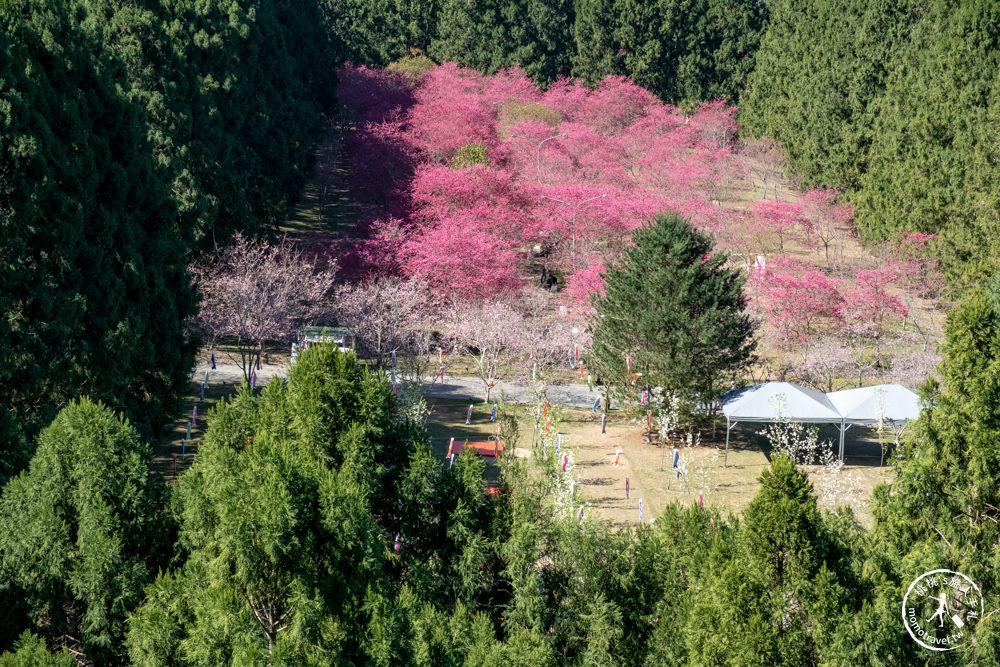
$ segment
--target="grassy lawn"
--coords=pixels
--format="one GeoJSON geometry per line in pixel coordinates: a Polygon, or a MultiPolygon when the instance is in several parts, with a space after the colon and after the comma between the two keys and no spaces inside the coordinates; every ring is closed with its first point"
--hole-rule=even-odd
{"type": "MultiPolygon", "coordinates": [[[[698,503],[698,492],[702,491],[705,504],[717,506],[724,512],[739,513],[752,499],[759,488],[758,477],[770,465],[766,443],[757,433],[761,425],[738,425],[732,432],[728,462],[724,464],[725,425],[716,427],[714,440],[711,432],[703,433],[698,447],[681,447],[680,467],[688,472],[679,478],[671,467],[672,447],[644,444],[643,425],[614,412],[610,414],[605,435],[601,433],[600,415],[590,411],[560,408],[558,429],[563,435],[563,444],[575,450],[578,492],[597,514],[617,525],[638,522],[638,499],[644,500],[644,520],[655,517],[671,502],[698,503]],[[630,478],[630,498],[625,497],[625,476],[630,478]],[[614,460],[618,449],[622,452],[617,466],[614,460]]],[[[875,484],[891,479],[891,470],[879,466],[879,446],[871,433],[863,429],[848,430],[845,466],[834,481],[823,475],[819,466],[807,467],[823,507],[830,510],[835,505],[850,505],[863,523],[870,523],[868,499],[875,484]]],[[[474,401],[471,425],[464,424],[469,402],[453,399],[428,399],[432,409],[428,427],[433,453],[443,459],[451,436],[458,440],[484,440],[496,430],[489,421],[490,407],[474,401]]],[[[522,407],[520,454],[527,455],[530,451],[533,425],[522,407]]],[[[836,442],[836,427],[821,431],[821,439],[836,442]]],[[[495,480],[495,470],[491,461],[486,468],[491,481],[495,480]]]]}

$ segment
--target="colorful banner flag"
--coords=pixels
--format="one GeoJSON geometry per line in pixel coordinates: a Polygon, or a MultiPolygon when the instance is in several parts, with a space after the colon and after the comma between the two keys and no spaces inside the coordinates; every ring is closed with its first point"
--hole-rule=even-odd
{"type": "Polygon", "coordinates": [[[392,350],[392,369],[395,370],[397,365],[396,350],[392,350]]]}
{"type": "Polygon", "coordinates": [[[627,475],[625,482],[625,487],[626,499],[629,499],[630,495],[630,479],[627,475]]]}
{"type": "Polygon", "coordinates": [[[185,438],[181,438],[182,452],[182,457],[185,456],[186,452],[186,442],[185,438]]]}
{"type": "Polygon", "coordinates": [[[679,469],[679,450],[674,446],[672,453],[672,469],[679,469]]]}
{"type": "Polygon", "coordinates": [[[251,379],[252,388],[256,390],[257,382],[257,374],[255,370],[252,374],[251,379]]]}
{"type": "Polygon", "coordinates": [[[200,389],[200,402],[204,401],[205,395],[205,384],[201,384],[200,389]]]}
{"type": "Polygon", "coordinates": [[[396,395],[398,390],[398,383],[393,382],[392,389],[393,395],[396,395]]]}
{"type": "Polygon", "coordinates": [[[394,552],[399,553],[401,548],[402,542],[400,533],[397,532],[395,539],[394,546],[394,552]]]}
{"type": "Polygon", "coordinates": [[[451,437],[450,440],[448,449],[448,453],[449,455],[453,454],[453,449],[454,437],[451,437]]]}
{"type": "Polygon", "coordinates": [[[498,408],[498,404],[496,403],[495,402],[492,408],[490,420],[491,422],[495,422],[497,418],[498,408]]]}
{"type": "Polygon", "coordinates": [[[593,405],[592,412],[596,414],[600,406],[601,400],[599,396],[595,401],[593,405]]]}
{"type": "Polygon", "coordinates": [[[578,345],[574,343],[574,360],[578,362],[579,362],[579,354],[578,345]]]}
{"type": "Polygon", "coordinates": [[[560,452],[561,448],[561,434],[557,433],[555,454],[556,452],[557,456],[560,452]]]}
{"type": "Polygon", "coordinates": [[[638,519],[641,521],[643,518],[643,499],[639,499],[638,508],[638,519]]]}
{"type": "Polygon", "coordinates": [[[449,470],[451,470],[454,463],[455,458],[455,454],[452,452],[449,457],[450,460],[449,465],[449,470]]]}
{"type": "Polygon", "coordinates": [[[532,373],[532,382],[535,382],[536,380],[537,366],[537,362],[533,364],[532,373]]]}
{"type": "Polygon", "coordinates": [[[439,369],[440,377],[440,381],[442,385],[444,382],[444,370],[443,366],[440,366],[439,369]]]}
{"type": "Polygon", "coordinates": [[[652,431],[652,411],[650,410],[651,411],[647,411],[647,431],[652,431]]]}
{"type": "Polygon", "coordinates": [[[186,438],[189,442],[191,438],[191,431],[192,425],[189,421],[186,425],[186,438]]]}
{"type": "Polygon", "coordinates": [[[440,346],[439,349],[439,363],[443,363],[443,350],[440,346]]]}
{"type": "Polygon", "coordinates": [[[618,466],[620,462],[620,456],[623,450],[619,449],[616,451],[614,460],[613,465],[618,466]]]}
{"type": "Polygon", "coordinates": [[[578,514],[577,519],[578,517],[578,521],[582,521],[584,517],[584,503],[579,506],[578,514]]]}
{"type": "Polygon", "coordinates": [[[192,424],[193,426],[197,426],[197,406],[194,406],[192,416],[192,424]]]}
{"type": "Polygon", "coordinates": [[[551,419],[546,419],[545,432],[546,435],[549,435],[551,419]]]}
{"type": "Polygon", "coordinates": [[[468,425],[471,423],[471,419],[473,411],[473,404],[470,404],[467,413],[465,424],[468,425]]]}
{"type": "Polygon", "coordinates": [[[214,352],[214,350],[211,354],[211,369],[214,370],[216,369],[216,362],[214,352]]]}
{"type": "Polygon", "coordinates": [[[601,419],[601,428],[602,428],[601,432],[602,434],[606,434],[606,414],[602,414],[601,419]]]}
{"type": "Polygon", "coordinates": [[[699,494],[699,508],[703,508],[703,493],[700,489],[699,494]]]}
{"type": "Polygon", "coordinates": [[[562,472],[566,472],[568,461],[568,455],[564,454],[563,457],[562,468],[562,472]]]}
{"type": "Polygon", "coordinates": [[[626,359],[627,367],[627,374],[631,374],[632,373],[631,366],[631,357],[627,355],[626,359]]]}

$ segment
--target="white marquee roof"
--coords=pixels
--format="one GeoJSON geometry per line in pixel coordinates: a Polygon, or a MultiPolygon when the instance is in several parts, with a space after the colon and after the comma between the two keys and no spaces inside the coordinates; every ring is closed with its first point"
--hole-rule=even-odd
{"type": "Polygon", "coordinates": [[[921,409],[918,395],[909,389],[897,384],[884,384],[829,393],[827,396],[847,423],[864,424],[869,425],[878,423],[880,411],[883,421],[889,423],[918,419],[921,409]]]}
{"type": "Polygon", "coordinates": [[[808,423],[847,423],[871,425],[878,422],[880,411],[885,422],[902,422],[918,418],[921,410],[917,394],[901,385],[890,384],[839,391],[827,394],[784,382],[771,382],[744,388],[732,390],[721,396],[724,414],[730,422],[770,422],[784,419],[808,423]]]}
{"type": "Polygon", "coordinates": [[[722,396],[723,412],[730,421],[739,422],[768,422],[786,419],[793,421],[811,423],[841,423],[843,418],[826,394],[785,382],[771,382],[744,388],[731,390],[722,396]]]}

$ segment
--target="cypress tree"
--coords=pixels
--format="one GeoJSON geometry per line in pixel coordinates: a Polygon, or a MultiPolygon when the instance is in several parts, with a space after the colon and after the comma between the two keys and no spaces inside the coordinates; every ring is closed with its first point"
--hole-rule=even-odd
{"type": "Polygon", "coordinates": [[[158,494],[149,473],[150,449],[126,421],[105,407],[85,399],[66,406],[42,433],[29,469],[8,482],[0,499],[0,582],[22,594],[37,632],[45,633],[50,642],[64,642],[90,662],[105,663],[118,661],[127,613],[139,605],[152,569],[163,562],[161,549],[170,535],[160,513],[158,494]]]}
{"type": "Polygon", "coordinates": [[[77,5],[61,1],[44,5],[17,1],[0,5],[0,32],[4,41],[0,100],[0,207],[3,232],[0,236],[0,283],[0,346],[6,362],[0,371],[0,480],[24,465],[30,452],[29,439],[70,399],[82,392],[160,424],[171,414],[175,394],[186,385],[194,344],[183,337],[182,324],[196,306],[186,273],[185,245],[175,226],[176,211],[152,161],[139,108],[119,94],[126,84],[77,5]]]}
{"type": "Polygon", "coordinates": [[[632,371],[644,373],[636,387],[662,388],[687,400],[713,399],[724,373],[737,373],[750,362],[754,348],[753,327],[746,313],[740,273],[727,267],[725,255],[713,254],[712,241],[675,213],[667,213],[632,233],[632,246],[625,250],[620,261],[605,271],[605,294],[594,299],[596,314],[591,322],[593,353],[587,366],[622,394],[636,390],[627,376],[626,356],[632,357],[632,371]]]}

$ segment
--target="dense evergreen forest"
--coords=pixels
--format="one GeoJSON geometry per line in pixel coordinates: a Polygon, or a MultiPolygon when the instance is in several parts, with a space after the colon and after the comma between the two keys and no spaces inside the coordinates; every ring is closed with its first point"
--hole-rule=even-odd
{"type": "Polygon", "coordinates": [[[0,6],[2,61],[0,68],[0,205],[2,233],[0,350],[5,361],[0,373],[0,482],[26,464],[34,435],[74,396],[85,395],[125,410],[142,424],[156,428],[175,412],[173,398],[186,385],[196,345],[181,328],[198,304],[186,273],[192,250],[227,241],[233,231],[255,232],[272,229],[297,194],[309,169],[322,114],[333,101],[335,55],[314,2],[137,2],[13,0],[0,6]]]}
{"type": "Polygon", "coordinates": [[[961,653],[931,654],[910,641],[900,621],[900,594],[916,574],[941,567],[960,570],[981,585],[989,610],[998,606],[1000,314],[1000,150],[994,130],[1000,120],[1000,6],[987,0],[389,0],[1,0],[0,5],[0,383],[0,652],[0,665],[77,664],[775,665],[830,664],[999,664],[1000,635],[993,612],[970,629],[972,640],[961,653]],[[491,72],[518,64],[542,87],[568,76],[593,84],[610,75],[627,76],[668,103],[686,107],[723,97],[738,106],[744,134],[779,141],[796,180],[842,191],[868,243],[908,230],[933,234],[958,304],[949,316],[940,380],[924,387],[928,409],[893,465],[897,477],[872,497],[874,527],[865,530],[848,511],[821,513],[805,473],[780,455],[762,475],[760,493],[740,517],[673,505],[651,525],[615,530],[567,507],[552,438],[539,438],[530,463],[511,459],[500,466],[499,494],[487,494],[483,463],[467,454],[449,464],[431,457],[420,411],[393,392],[387,377],[326,345],[302,355],[286,382],[242,389],[218,408],[194,465],[169,487],[150,474],[149,437],[174,416],[201,343],[186,324],[199,310],[188,267],[197,253],[228,243],[234,234],[273,235],[309,176],[324,119],[335,113],[336,66],[346,61],[404,68],[425,57],[491,72]]]}

